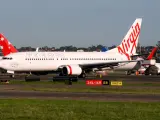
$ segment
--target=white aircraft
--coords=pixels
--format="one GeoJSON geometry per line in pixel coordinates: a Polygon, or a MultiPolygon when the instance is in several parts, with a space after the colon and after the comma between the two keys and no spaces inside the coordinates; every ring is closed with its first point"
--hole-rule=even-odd
{"type": "MultiPolygon", "coordinates": [[[[146,65],[147,65],[149,66],[150,62],[148,61],[152,61],[151,60],[155,55],[158,49],[158,47],[154,47],[151,52],[148,56],[147,58],[142,58],[143,55],[146,55],[144,54],[138,55],[133,55],[133,57],[134,57],[138,60],[138,59],[140,60],[141,58],[142,62],[138,61],[138,62],[133,62],[127,63],[123,64],[125,63],[121,63],[117,66],[114,66],[113,69],[115,71],[126,71],[128,76],[129,75],[133,72],[138,71],[140,72],[138,73],[144,73],[144,72],[146,69],[146,65]],[[147,62],[147,64],[145,63],[147,62]]],[[[106,68],[96,69],[93,71],[99,74],[106,74],[108,70],[112,70],[111,69],[110,67],[104,67],[106,68]]],[[[157,66],[158,69],[158,64],[156,64],[157,66]]],[[[160,74],[160,70],[159,68],[159,72],[160,74]]]]}
{"type": "MultiPolygon", "coordinates": [[[[0,67],[7,70],[9,73],[20,72],[30,72],[33,74],[41,75],[42,74],[47,74],[51,72],[61,71],[60,75],[67,76],[76,76],[85,77],[85,73],[91,71],[95,68],[102,68],[107,67],[114,68],[112,67],[117,66],[120,64],[125,64],[127,63],[140,61],[142,60],[131,60],[131,56],[135,54],[136,54],[136,48],[138,43],[140,32],[142,20],[141,18],[137,18],[122,41],[120,45],[113,49],[106,52],[17,52],[11,53],[2,58],[2,59],[0,63],[0,67]]],[[[0,41],[2,41],[6,38],[2,37],[1,36],[0,41]]]]}

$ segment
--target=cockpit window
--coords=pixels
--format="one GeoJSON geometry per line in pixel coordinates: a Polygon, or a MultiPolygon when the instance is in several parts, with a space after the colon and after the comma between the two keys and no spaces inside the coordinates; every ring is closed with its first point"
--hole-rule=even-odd
{"type": "Polygon", "coordinates": [[[2,57],[3,60],[12,60],[12,57],[2,57]]]}

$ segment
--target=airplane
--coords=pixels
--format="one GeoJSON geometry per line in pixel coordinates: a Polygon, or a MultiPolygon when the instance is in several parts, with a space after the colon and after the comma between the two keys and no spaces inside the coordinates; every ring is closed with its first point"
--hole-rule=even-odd
{"type": "MultiPolygon", "coordinates": [[[[154,61],[146,61],[145,63],[145,60],[142,64],[142,67],[137,71],[141,74],[150,75],[148,74],[155,75],[159,75],[160,73],[160,63],[157,63],[156,60],[152,60],[154,61]]],[[[159,48],[159,46],[157,46],[153,48],[150,54],[146,59],[147,60],[151,60],[154,55],[155,57],[155,55],[159,48]]]]}
{"type": "MultiPolygon", "coordinates": [[[[12,73],[13,74],[16,72],[30,72],[31,74],[40,75],[44,75],[58,71],[61,71],[60,76],[74,76],[85,77],[87,72],[91,71],[95,68],[102,68],[107,67],[114,68],[112,67],[117,66],[120,64],[124,64],[132,62],[140,62],[143,60],[131,60],[131,56],[135,54],[139,38],[141,28],[142,18],[137,18],[132,25],[123,40],[121,44],[115,48],[111,49],[106,52],[18,52],[15,50],[11,53],[2,58],[1,62],[0,63],[0,67],[7,70],[8,73],[12,73]]],[[[2,37],[1,36],[0,41],[2,41],[6,38],[2,37]]],[[[7,51],[12,48],[11,46],[7,51]]],[[[2,47],[2,51],[4,50],[2,47]]],[[[7,44],[10,45],[10,43],[7,44]]]]}
{"type": "MultiPolygon", "coordinates": [[[[7,39],[1,32],[0,34],[0,38],[3,37],[4,38],[3,42],[0,42],[0,46],[4,48],[2,52],[3,55],[5,56],[11,53],[19,52],[18,51],[7,39]],[[12,49],[6,49],[11,47],[8,46],[12,46],[12,49]],[[9,51],[6,51],[7,50],[9,51]]],[[[133,70],[134,67],[135,69],[135,65],[139,65],[139,69],[140,68],[140,64],[132,64],[135,62],[131,63],[127,63],[123,66],[128,66],[126,67],[128,71],[129,70],[133,70]]],[[[112,68],[108,67],[107,68],[103,68],[103,72],[102,70],[94,69],[94,73],[96,70],[96,73],[104,73],[105,70],[109,70],[112,68]]],[[[109,48],[103,47],[101,51],[101,52],[105,52],[109,50],[107,49],[109,48]]],[[[119,70],[124,70],[124,67],[122,66],[119,66],[119,70]]],[[[37,53],[39,51],[39,47],[37,47],[36,50],[37,53]]],[[[0,60],[2,58],[1,56],[0,60]]],[[[116,70],[116,68],[113,69],[116,70]]]]}
{"type": "MultiPolygon", "coordinates": [[[[131,75],[132,72],[138,71],[140,74],[142,71],[145,72],[143,71],[145,67],[146,69],[149,64],[149,60],[150,62],[155,55],[158,49],[158,47],[154,47],[151,52],[146,58],[141,58],[144,60],[141,64],[142,65],[138,65],[140,66],[135,69],[136,68],[134,68],[127,71],[127,75],[131,75]],[[146,65],[147,62],[147,67],[146,65]]],[[[143,55],[147,55],[145,54],[138,54],[140,55],[135,55],[135,57],[137,57],[141,56],[142,57],[143,55]]]]}
{"type": "MultiPolygon", "coordinates": [[[[145,66],[143,62],[142,63],[138,62],[129,62],[131,63],[127,63],[123,64],[125,63],[121,63],[117,66],[115,66],[111,69],[110,67],[107,67],[99,69],[94,69],[94,72],[99,73],[97,74],[106,73],[106,70],[122,71],[127,71],[128,76],[130,74],[131,74],[132,71],[138,71],[136,70],[142,71],[143,70],[144,71],[143,67],[145,66]]],[[[151,60],[152,58],[155,54],[158,49],[158,47],[154,47],[153,49],[146,59],[143,60],[151,60]]],[[[142,55],[138,54],[136,54],[131,57],[135,57],[137,58],[136,59],[140,59],[142,58],[138,58],[137,57],[142,56],[147,54],[140,54],[142,55]]],[[[105,52],[106,52],[106,50],[102,51],[105,52]]]]}

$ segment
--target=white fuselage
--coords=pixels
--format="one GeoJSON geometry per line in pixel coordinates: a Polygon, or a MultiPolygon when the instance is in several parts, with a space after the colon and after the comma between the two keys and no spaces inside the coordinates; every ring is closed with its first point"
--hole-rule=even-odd
{"type": "Polygon", "coordinates": [[[14,71],[55,71],[60,67],[66,65],[85,65],[94,64],[111,62],[116,61],[126,61],[127,59],[125,55],[109,53],[101,52],[17,52],[19,53],[15,53],[7,55],[6,58],[11,58],[9,59],[2,59],[0,63],[0,67],[1,67],[7,70],[14,71]]]}
{"type": "Polygon", "coordinates": [[[156,63],[155,65],[158,69],[158,73],[160,73],[160,63],[156,63]]]}

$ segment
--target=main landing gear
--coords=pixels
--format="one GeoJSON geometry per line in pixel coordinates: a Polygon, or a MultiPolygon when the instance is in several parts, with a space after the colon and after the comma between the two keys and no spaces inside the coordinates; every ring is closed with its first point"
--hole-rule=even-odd
{"type": "Polygon", "coordinates": [[[82,74],[77,77],[79,78],[86,78],[86,73],[84,71],[82,74]]]}
{"type": "Polygon", "coordinates": [[[158,75],[158,68],[154,65],[152,65],[148,67],[145,71],[145,75],[158,75]]]}

